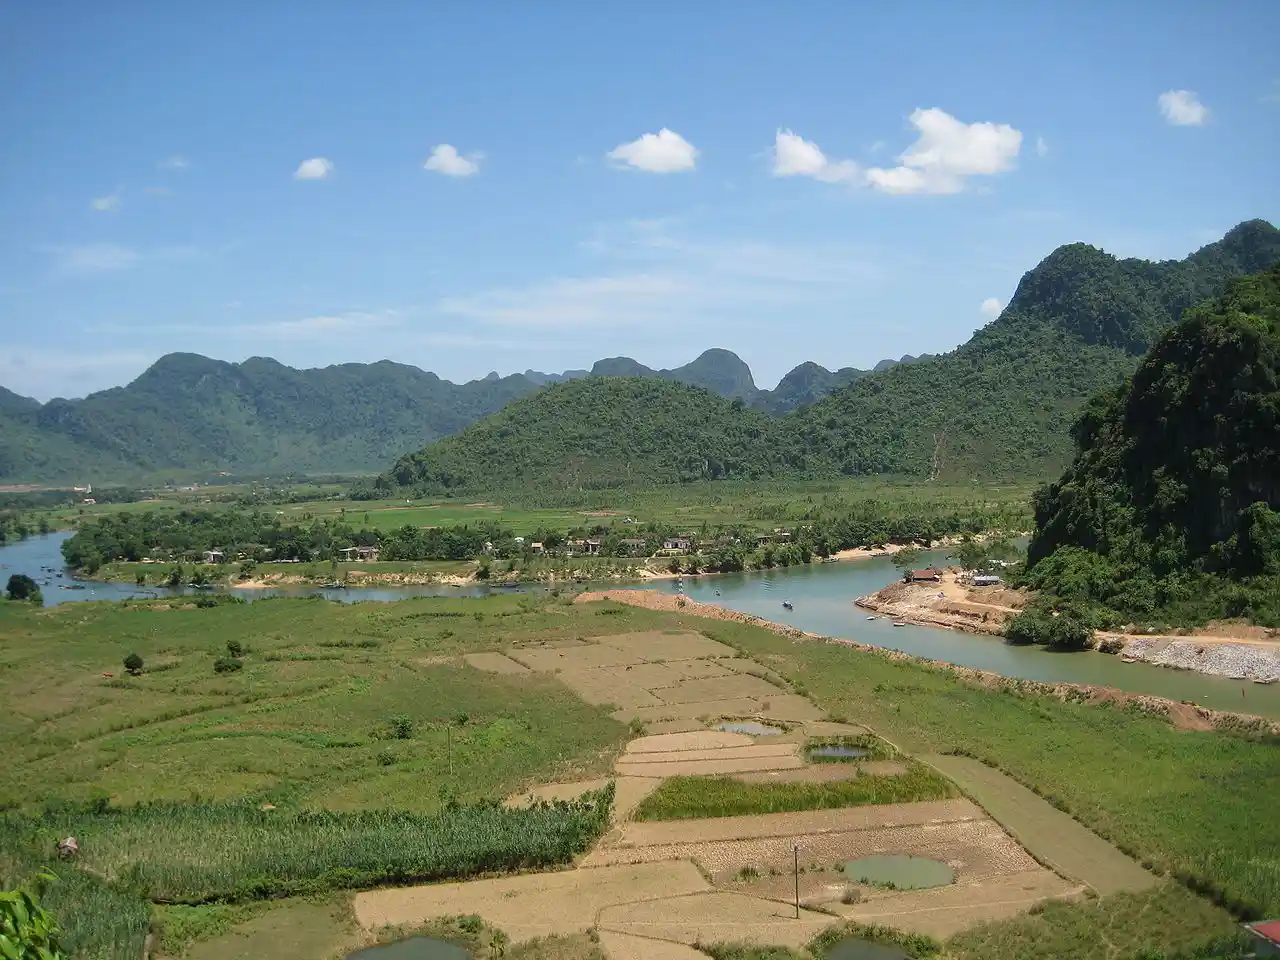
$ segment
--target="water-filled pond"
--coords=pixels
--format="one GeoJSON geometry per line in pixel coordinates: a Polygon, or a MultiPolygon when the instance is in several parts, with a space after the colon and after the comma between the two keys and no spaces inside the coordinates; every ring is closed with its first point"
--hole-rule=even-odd
{"type": "Polygon", "coordinates": [[[806,753],[811,758],[858,759],[870,756],[872,751],[862,747],[839,745],[821,745],[807,748],[806,753]]]}
{"type": "Polygon", "coordinates": [[[727,721],[719,724],[717,728],[722,731],[740,733],[752,736],[777,735],[785,732],[785,730],[755,721],[727,721]]]}
{"type": "Polygon", "coordinates": [[[875,943],[855,938],[851,938],[840,942],[827,949],[823,956],[823,960],[912,960],[912,956],[899,947],[875,943]]]}
{"type": "Polygon", "coordinates": [[[955,873],[952,867],[943,862],[927,858],[903,854],[871,856],[846,863],[842,870],[849,881],[894,887],[899,890],[925,889],[954,883],[955,873]]]}
{"type": "Polygon", "coordinates": [[[464,948],[452,943],[422,936],[417,936],[402,940],[378,945],[360,950],[347,956],[346,960],[471,960],[471,954],[464,948]]]}

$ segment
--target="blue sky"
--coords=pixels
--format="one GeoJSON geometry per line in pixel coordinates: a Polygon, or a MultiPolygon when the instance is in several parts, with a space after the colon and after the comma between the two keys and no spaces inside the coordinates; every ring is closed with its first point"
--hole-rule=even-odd
{"type": "Polygon", "coordinates": [[[43,400],[125,383],[163,353],[182,349],[234,361],[262,354],[299,367],[392,358],[459,380],[526,369],[562,370],[623,353],[654,366],[679,365],[711,345],[738,351],[765,387],[808,358],[833,368],[959,345],[1010,297],[1020,276],[1059,243],[1084,240],[1125,256],[1180,257],[1252,216],[1279,221],[1280,4],[1088,3],[1073,4],[617,3],[91,3],[0,3],[0,384],[43,400]]]}

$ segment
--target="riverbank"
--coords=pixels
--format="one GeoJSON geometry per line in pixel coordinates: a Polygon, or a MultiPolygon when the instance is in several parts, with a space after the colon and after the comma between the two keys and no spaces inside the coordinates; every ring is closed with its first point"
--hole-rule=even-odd
{"type": "MultiPolygon", "coordinates": [[[[1273,632],[1247,625],[1219,624],[1189,632],[1189,636],[1140,634],[1133,632],[1097,631],[1094,649],[1105,654],[1118,654],[1125,663],[1135,661],[1233,679],[1265,684],[1280,680],[1280,640],[1273,632]]],[[[956,630],[973,634],[1003,636],[1008,621],[1018,613],[1030,597],[1026,592],[998,585],[977,588],[963,582],[956,569],[941,570],[940,580],[921,583],[898,582],[854,601],[858,607],[903,623],[956,630]]]]}
{"type": "Polygon", "coordinates": [[[1280,735],[1280,721],[1243,713],[1218,710],[1153,695],[1132,693],[1106,686],[1069,683],[1050,683],[1014,678],[945,661],[920,657],[847,639],[831,637],[801,630],[784,624],[681,596],[642,590],[603,590],[584,592],[574,599],[577,604],[608,600],[653,610],[686,614],[703,618],[749,624],[761,627],[795,640],[809,640],[843,646],[895,660],[914,663],[945,671],[989,689],[1008,689],[1051,697],[1063,701],[1081,701],[1129,707],[1165,717],[1176,728],[1186,730],[1245,730],[1280,735]]]}

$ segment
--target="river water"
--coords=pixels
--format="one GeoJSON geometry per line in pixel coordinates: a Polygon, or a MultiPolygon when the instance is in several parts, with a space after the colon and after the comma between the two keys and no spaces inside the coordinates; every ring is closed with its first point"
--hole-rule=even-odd
{"type": "MultiPolygon", "coordinates": [[[[1280,718],[1280,684],[1264,686],[1140,663],[1124,664],[1118,657],[1090,652],[1056,653],[1041,648],[1007,645],[1002,639],[922,626],[894,627],[888,618],[867,619],[870,614],[852,605],[857,597],[875,592],[899,576],[887,558],[872,559],[696,578],[649,581],[636,587],[675,593],[826,636],[838,637],[1023,679],[1108,686],[1132,692],[1195,702],[1208,707],[1280,718]],[[784,599],[794,604],[791,610],[782,607],[784,599]]],[[[12,573],[26,573],[40,582],[46,607],[66,602],[193,594],[200,591],[74,580],[63,564],[59,546],[70,534],[55,533],[0,547],[0,587],[12,573]]],[[[414,596],[479,597],[516,590],[479,585],[472,587],[433,586],[335,589],[302,586],[265,589],[233,588],[230,592],[249,600],[280,596],[319,595],[338,602],[392,601],[414,596]]],[[[941,553],[922,557],[922,564],[942,560],[941,553]]],[[[542,592],[542,587],[524,586],[519,590],[542,592]]]]}

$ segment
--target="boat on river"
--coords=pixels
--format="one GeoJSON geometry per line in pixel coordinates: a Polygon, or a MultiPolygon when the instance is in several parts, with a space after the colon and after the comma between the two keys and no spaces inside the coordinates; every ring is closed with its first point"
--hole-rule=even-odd
{"type": "Polygon", "coordinates": [[[785,609],[792,610],[795,608],[792,602],[788,600],[783,600],[782,605],[785,609]]]}
{"type": "Polygon", "coordinates": [[[871,615],[866,617],[867,622],[868,621],[875,621],[879,619],[876,615],[871,615]]]}
{"type": "Polygon", "coordinates": [[[905,627],[909,625],[905,622],[901,621],[896,621],[891,624],[895,627],[905,627]]]}

